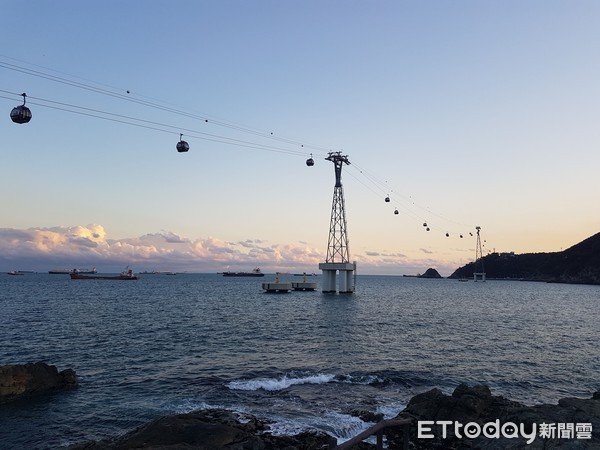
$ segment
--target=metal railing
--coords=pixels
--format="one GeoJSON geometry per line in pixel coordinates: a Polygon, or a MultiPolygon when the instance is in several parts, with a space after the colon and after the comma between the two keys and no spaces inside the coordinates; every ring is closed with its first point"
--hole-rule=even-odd
{"type": "Polygon", "coordinates": [[[383,432],[384,428],[402,426],[403,428],[403,449],[407,450],[409,445],[409,426],[412,421],[411,419],[387,419],[379,422],[351,439],[339,445],[333,446],[330,450],[348,450],[371,436],[376,435],[377,441],[376,446],[377,450],[383,450],[383,432]]]}

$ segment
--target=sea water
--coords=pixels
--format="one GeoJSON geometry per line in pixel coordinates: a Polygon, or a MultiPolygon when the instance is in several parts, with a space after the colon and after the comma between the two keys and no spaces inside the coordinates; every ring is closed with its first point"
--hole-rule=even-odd
{"type": "MultiPolygon", "coordinates": [[[[552,403],[565,396],[589,397],[600,388],[600,360],[597,340],[600,329],[600,287],[511,281],[461,282],[444,279],[422,279],[385,276],[357,276],[355,294],[334,295],[317,292],[263,293],[260,284],[275,278],[225,278],[217,274],[142,275],[139,281],[71,280],[65,275],[29,274],[20,277],[0,276],[0,365],[41,361],[78,372],[79,388],[0,405],[0,449],[58,448],[87,440],[118,436],[159,416],[208,408],[224,408],[270,420],[273,433],[292,434],[310,429],[323,430],[341,441],[347,440],[369,426],[351,413],[358,408],[394,417],[415,394],[437,387],[449,394],[460,383],[490,385],[492,392],[527,404],[552,403]]],[[[308,279],[320,283],[320,276],[308,279]]]]}

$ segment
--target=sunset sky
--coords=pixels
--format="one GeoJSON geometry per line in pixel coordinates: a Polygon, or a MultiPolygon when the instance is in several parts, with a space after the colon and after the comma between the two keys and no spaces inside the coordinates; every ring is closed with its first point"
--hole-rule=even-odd
{"type": "Polygon", "coordinates": [[[333,165],[323,159],[329,151],[342,151],[352,163],[343,170],[351,258],[358,262],[358,273],[414,274],[435,266],[445,276],[475,257],[475,226],[481,226],[486,251],[542,252],[562,250],[600,231],[598,171],[600,158],[600,3],[596,1],[312,1],[58,1],[3,2],[0,26],[0,107],[4,110],[0,134],[0,271],[96,266],[102,272],[122,269],[214,272],[223,270],[314,271],[325,258],[334,181],[333,165]],[[23,91],[34,116],[29,124],[13,124],[8,116],[12,108],[22,103],[23,91]],[[191,151],[180,154],[174,149],[181,132],[191,151]],[[304,162],[313,153],[314,167],[304,162]]]}

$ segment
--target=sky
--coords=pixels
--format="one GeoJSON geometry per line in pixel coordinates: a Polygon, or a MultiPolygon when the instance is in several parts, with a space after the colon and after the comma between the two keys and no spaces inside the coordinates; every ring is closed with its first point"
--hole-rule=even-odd
{"type": "Polygon", "coordinates": [[[325,258],[335,177],[332,163],[323,159],[333,150],[349,157],[342,174],[351,258],[357,261],[358,273],[394,275],[422,273],[431,266],[445,276],[475,258],[475,226],[480,226],[484,252],[559,252],[600,231],[598,172],[600,165],[600,3],[593,1],[346,1],[66,1],[3,2],[0,28],[0,107],[6,111],[0,130],[0,271],[96,266],[100,272],[123,269],[216,272],[225,270],[316,271],[325,258]],[[12,124],[8,113],[23,102],[23,92],[34,117],[28,124],[12,124]],[[181,133],[190,146],[188,154],[175,151],[181,133]],[[316,165],[309,167],[304,163],[312,154],[316,165]]]}

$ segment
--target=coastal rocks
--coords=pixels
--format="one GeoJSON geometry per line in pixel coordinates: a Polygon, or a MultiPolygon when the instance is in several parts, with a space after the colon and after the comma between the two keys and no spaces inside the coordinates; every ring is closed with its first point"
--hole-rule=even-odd
{"type": "Polygon", "coordinates": [[[418,275],[418,278],[442,278],[442,277],[436,269],[432,268],[428,268],[423,275],[418,275]]]}
{"type": "MultiPolygon", "coordinates": [[[[592,399],[565,398],[560,400],[558,405],[548,405],[528,406],[506,399],[501,396],[493,396],[487,386],[482,385],[470,387],[461,383],[449,397],[438,389],[433,389],[412,398],[405,410],[400,413],[399,418],[412,418],[415,424],[410,427],[409,439],[414,449],[443,448],[449,449],[470,448],[498,449],[600,448],[600,393],[596,393],[592,399]],[[467,440],[464,435],[458,436],[453,425],[448,426],[446,438],[442,437],[442,428],[438,425],[427,425],[432,428],[427,434],[433,434],[433,438],[418,438],[417,421],[450,421],[464,425],[473,422],[483,429],[483,425],[496,421],[500,424],[513,423],[530,435],[529,439],[522,435],[510,437],[487,438],[481,433],[476,437],[467,440]],[[591,424],[593,431],[591,439],[560,438],[555,428],[554,437],[540,437],[539,426],[543,424],[591,424]],[[527,443],[531,436],[535,438],[527,443]]],[[[401,429],[390,429],[387,434],[388,442],[401,448],[403,438],[401,429]]]]}
{"type": "Polygon", "coordinates": [[[383,413],[376,413],[368,410],[360,409],[355,409],[349,412],[351,416],[360,418],[363,422],[372,422],[376,423],[381,421],[385,418],[383,413]]]}
{"type": "Polygon", "coordinates": [[[306,432],[295,436],[273,436],[268,433],[268,424],[253,417],[246,417],[241,420],[231,411],[211,409],[197,412],[164,417],[156,420],[114,441],[91,442],[70,447],[70,450],[122,450],[134,448],[143,448],[147,450],[186,448],[200,450],[216,450],[220,449],[235,450],[264,450],[285,449],[290,450],[329,449],[332,438],[323,433],[306,432]]]}
{"type": "Polygon", "coordinates": [[[66,369],[59,372],[56,366],[51,365],[41,362],[18,365],[6,365],[0,366],[0,402],[4,402],[19,398],[46,392],[74,387],[77,385],[76,374],[74,370],[70,369],[66,369]]]}
{"type": "MultiPolygon", "coordinates": [[[[471,386],[460,384],[450,396],[436,389],[414,396],[398,418],[412,420],[408,433],[408,448],[416,450],[433,449],[482,449],[489,450],[512,449],[532,450],[551,449],[585,449],[600,448],[600,392],[595,393],[591,399],[567,398],[560,400],[558,405],[527,406],[492,394],[487,385],[471,386]],[[498,423],[497,428],[510,423],[523,432],[509,437],[499,433],[497,437],[479,435],[466,439],[464,428],[458,430],[452,425],[448,426],[446,436],[442,436],[439,425],[429,425],[428,433],[433,434],[430,439],[418,435],[418,421],[449,421],[466,425],[472,423],[483,429],[485,424],[498,423]],[[544,437],[540,435],[540,425],[545,424],[586,424],[589,428],[589,439],[574,437],[544,437]]],[[[213,450],[322,450],[335,449],[335,439],[321,432],[306,432],[293,436],[274,436],[269,433],[269,422],[250,416],[243,416],[227,410],[209,409],[200,411],[160,418],[117,439],[84,443],[69,447],[69,450],[122,450],[136,448],[151,450],[182,449],[213,450]]],[[[403,428],[388,427],[384,431],[388,449],[404,449],[403,428]]],[[[376,421],[381,418],[376,415],[369,415],[367,410],[355,410],[351,413],[376,421]]],[[[354,449],[375,449],[374,445],[363,442],[354,449]]]]}

